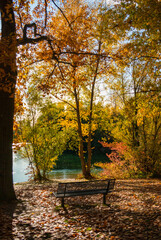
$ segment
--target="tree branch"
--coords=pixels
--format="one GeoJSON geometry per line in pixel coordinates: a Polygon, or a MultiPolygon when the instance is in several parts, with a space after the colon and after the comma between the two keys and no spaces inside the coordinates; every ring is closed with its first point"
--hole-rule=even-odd
{"type": "Polygon", "coordinates": [[[54,97],[63,102],[69,105],[70,106],[76,111],[76,108],[71,104],[67,101],[63,99],[58,97],[58,96],[53,95],[54,97]]]}
{"type": "Polygon", "coordinates": [[[62,52],[58,55],[66,54],[77,55],[82,55],[97,56],[106,58],[113,59],[113,57],[112,56],[108,56],[105,54],[96,53],[90,52],[79,52],[69,51],[65,51],[67,52],[62,52]]]}
{"type": "Polygon", "coordinates": [[[62,9],[56,4],[54,0],[52,0],[53,4],[57,7],[62,14],[66,20],[71,30],[73,31],[73,28],[72,28],[70,23],[64,13],[62,9]]]}
{"type": "Polygon", "coordinates": [[[45,23],[44,30],[46,28],[47,22],[47,0],[45,0],[45,23]]]}
{"type": "Polygon", "coordinates": [[[44,26],[41,32],[42,33],[44,33],[45,28],[46,30],[47,22],[47,15],[48,17],[47,12],[47,0],[44,0],[45,10],[44,22],[44,26]]]}
{"type": "Polygon", "coordinates": [[[62,78],[61,84],[62,82],[62,86],[63,84],[68,90],[70,92],[74,95],[73,91],[70,89],[72,88],[70,88],[63,82],[65,79],[64,75],[59,64],[58,63],[58,67],[62,78]]]}
{"type": "Polygon", "coordinates": [[[37,38],[27,38],[27,36],[24,40],[24,38],[20,39],[17,39],[17,46],[24,45],[28,43],[32,44],[36,44],[41,41],[45,41],[44,40],[48,41],[48,37],[46,36],[41,36],[37,38]]]}

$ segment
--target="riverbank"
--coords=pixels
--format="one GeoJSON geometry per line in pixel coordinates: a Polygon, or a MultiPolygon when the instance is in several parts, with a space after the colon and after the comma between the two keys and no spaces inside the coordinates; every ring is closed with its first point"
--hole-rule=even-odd
{"type": "Polygon", "coordinates": [[[65,199],[65,202],[67,209],[66,213],[60,206],[60,200],[55,198],[53,194],[57,187],[58,180],[43,184],[36,184],[28,183],[15,185],[16,194],[19,201],[16,205],[12,206],[12,210],[9,215],[5,210],[8,205],[1,205],[0,235],[0,239],[57,239],[108,239],[112,240],[116,239],[125,240],[133,239],[134,240],[138,239],[143,240],[147,239],[152,240],[156,240],[161,239],[161,180],[142,180],[117,180],[115,191],[107,196],[107,206],[102,204],[102,194],[90,196],[69,198],[65,199]]]}

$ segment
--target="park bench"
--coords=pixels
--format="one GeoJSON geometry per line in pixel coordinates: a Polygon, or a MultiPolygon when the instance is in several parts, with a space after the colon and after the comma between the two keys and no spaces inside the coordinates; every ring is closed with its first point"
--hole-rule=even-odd
{"type": "Polygon", "coordinates": [[[81,196],[86,195],[103,194],[103,204],[106,204],[106,195],[114,189],[115,181],[115,179],[108,179],[104,180],[89,181],[77,182],[72,182],[58,183],[58,185],[57,192],[54,192],[55,197],[57,198],[61,198],[61,205],[64,209],[64,198],[66,197],[81,196]]]}

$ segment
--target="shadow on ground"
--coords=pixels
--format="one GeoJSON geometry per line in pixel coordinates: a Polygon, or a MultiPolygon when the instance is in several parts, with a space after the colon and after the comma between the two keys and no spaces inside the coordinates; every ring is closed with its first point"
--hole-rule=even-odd
{"type": "Polygon", "coordinates": [[[22,200],[22,202],[8,205],[5,204],[1,206],[0,235],[0,239],[17,239],[64,239],[62,240],[71,239],[107,239],[112,240],[116,239],[125,240],[157,240],[161,239],[161,181],[134,180],[136,181],[129,180],[125,181],[117,181],[117,183],[115,191],[107,196],[107,205],[102,205],[102,195],[97,195],[82,197],[67,198],[65,200],[66,212],[61,208],[59,199],[55,198],[52,193],[57,187],[56,183],[41,185],[36,185],[28,184],[17,187],[16,190],[18,198],[22,200]]]}

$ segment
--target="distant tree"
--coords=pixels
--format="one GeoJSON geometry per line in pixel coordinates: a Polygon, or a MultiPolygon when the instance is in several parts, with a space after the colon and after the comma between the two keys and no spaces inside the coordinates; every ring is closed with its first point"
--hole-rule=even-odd
{"type": "MultiPolygon", "coordinates": [[[[53,17],[53,21],[50,23],[51,33],[51,43],[52,47],[50,50],[46,45],[46,52],[48,53],[43,59],[44,63],[41,63],[38,67],[39,72],[41,72],[41,84],[39,84],[39,88],[45,92],[51,94],[60,100],[66,102],[72,107],[76,114],[77,124],[77,128],[79,139],[79,155],[80,157],[83,175],[87,178],[91,177],[90,171],[91,167],[92,149],[91,145],[92,137],[92,132],[94,128],[93,121],[93,106],[95,97],[94,93],[95,93],[96,82],[103,73],[105,68],[108,67],[109,62],[104,55],[104,51],[102,48],[102,37],[101,16],[98,9],[91,10],[88,5],[81,1],[75,1],[73,2],[68,2],[64,3],[64,8],[61,9],[65,12],[65,17],[59,13],[53,17]],[[87,147],[88,157],[86,160],[84,153],[84,145],[85,137],[87,142],[87,147]],[[53,50],[59,53],[55,56],[59,59],[56,63],[53,57],[53,50]],[[83,124],[84,118],[86,118],[86,137],[84,136],[85,124],[83,124]],[[58,34],[56,34],[59,45],[55,43],[55,32],[58,34]],[[52,24],[56,22],[58,24],[52,24]],[[63,34],[61,33],[63,28],[63,34]],[[85,108],[87,112],[84,112],[85,108]]],[[[40,58],[42,57],[42,53],[40,53],[40,58]]]]}
{"type": "Polygon", "coordinates": [[[160,148],[160,142],[161,126],[160,122],[161,110],[159,102],[160,102],[160,85],[159,74],[158,70],[156,71],[158,63],[154,61],[147,62],[139,61],[137,60],[130,65],[130,67],[126,67],[121,73],[119,71],[117,78],[115,78],[113,82],[109,84],[115,98],[115,106],[113,109],[113,113],[111,116],[113,120],[110,127],[112,136],[114,137],[115,141],[124,142],[131,150],[131,152],[136,160],[137,164],[142,171],[146,175],[160,175],[160,165],[161,161],[160,148]]]}
{"type": "Polygon", "coordinates": [[[55,105],[48,101],[41,104],[42,102],[41,98],[36,89],[30,86],[27,101],[27,105],[26,109],[25,118],[17,122],[19,126],[17,130],[18,132],[15,141],[22,143],[21,145],[20,152],[22,156],[28,158],[32,176],[35,181],[40,181],[48,179],[48,174],[53,168],[59,155],[61,155],[66,148],[68,136],[66,139],[66,132],[62,128],[59,122],[59,116],[63,108],[59,108],[55,105]]]}
{"type": "Polygon", "coordinates": [[[160,169],[160,152],[159,147],[160,137],[160,108],[158,104],[160,100],[160,88],[161,84],[160,79],[160,44],[161,40],[160,23],[160,13],[161,3],[157,0],[140,1],[130,0],[121,0],[109,8],[104,13],[104,27],[105,29],[103,37],[108,44],[110,35],[114,40],[121,37],[121,41],[115,43],[115,47],[113,49],[116,61],[113,64],[113,71],[107,74],[107,79],[108,85],[111,89],[110,94],[113,101],[113,111],[111,125],[112,130],[111,132],[115,140],[117,141],[126,143],[130,148],[137,161],[138,166],[144,173],[148,174],[155,175],[156,169],[160,169]]]}

